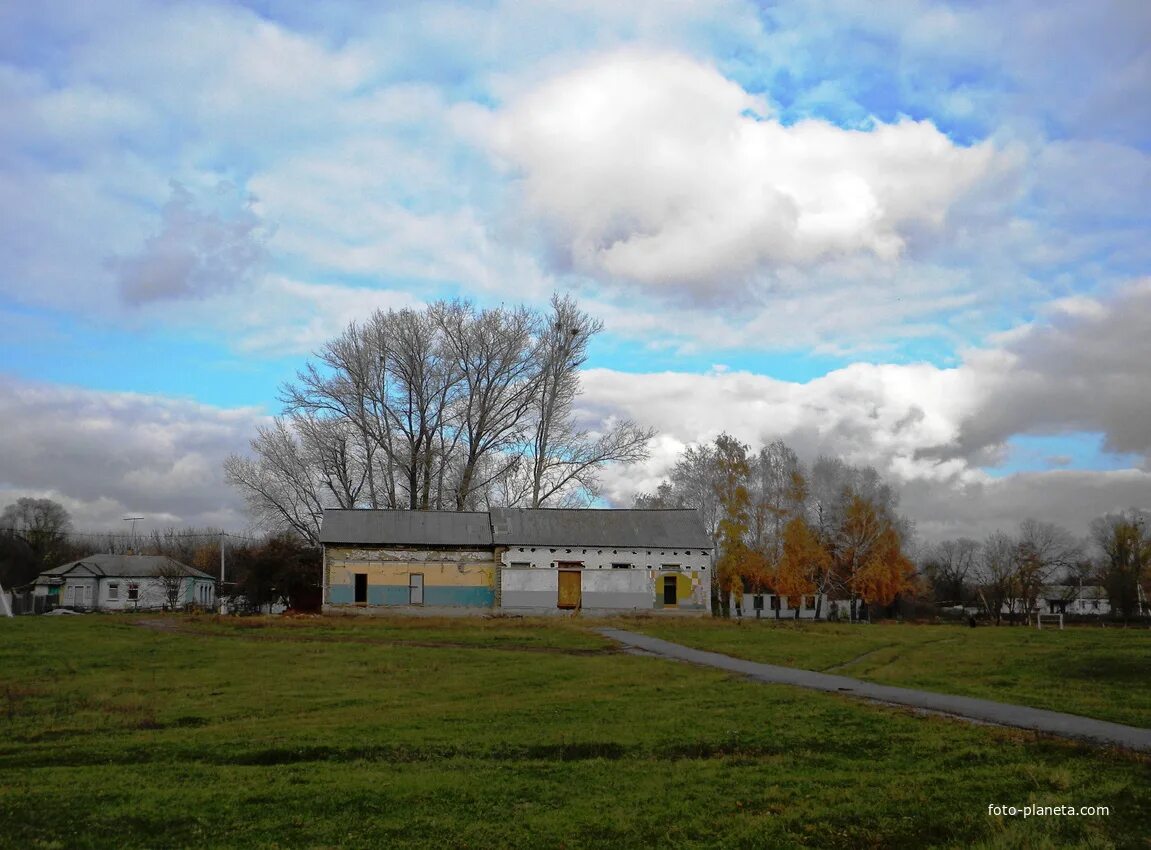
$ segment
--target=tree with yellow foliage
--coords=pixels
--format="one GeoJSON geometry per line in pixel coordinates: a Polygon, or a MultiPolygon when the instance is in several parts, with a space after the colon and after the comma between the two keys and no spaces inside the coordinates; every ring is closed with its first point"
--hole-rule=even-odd
{"type": "Polygon", "coordinates": [[[902,536],[892,517],[870,500],[857,494],[851,496],[836,536],[835,569],[839,584],[851,594],[851,618],[856,620],[857,602],[861,600],[869,604],[890,604],[899,593],[912,589],[915,571],[914,566],[902,551],[902,536]]]}
{"type": "Polygon", "coordinates": [[[716,458],[716,474],[714,485],[719,511],[717,526],[718,557],[715,570],[720,606],[725,613],[730,610],[732,598],[741,608],[744,588],[761,589],[768,579],[767,562],[763,554],[750,546],[748,540],[751,517],[751,499],[747,484],[750,469],[747,455],[748,447],[729,435],[722,434],[715,440],[716,458]]]}
{"type": "MultiPolygon", "coordinates": [[[[817,619],[819,615],[820,596],[827,584],[831,572],[832,560],[827,550],[823,547],[806,521],[802,516],[796,516],[784,527],[782,538],[782,552],[771,578],[772,585],[777,594],[792,597],[813,593],[817,594],[817,619]]],[[[800,606],[796,604],[789,604],[798,619],[800,606]]]]}

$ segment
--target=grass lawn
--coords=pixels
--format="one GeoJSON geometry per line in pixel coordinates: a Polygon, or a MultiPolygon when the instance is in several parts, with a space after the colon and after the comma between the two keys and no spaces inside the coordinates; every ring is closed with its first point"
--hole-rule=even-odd
{"type": "Polygon", "coordinates": [[[1142,727],[1151,727],[1151,629],[1076,627],[1071,628],[981,627],[899,624],[844,624],[744,619],[744,623],[715,619],[673,622],[647,618],[623,618],[618,625],[672,641],[749,660],[836,673],[874,682],[984,698],[1082,715],[1142,727]]]}
{"type": "Polygon", "coordinates": [[[157,618],[159,628],[136,625],[126,616],[24,617],[0,623],[0,846],[27,848],[144,847],[926,847],[1146,847],[1151,821],[1151,759],[857,703],[838,696],[745,682],[716,671],[620,653],[600,637],[569,621],[307,619],[296,621],[157,618]],[[986,810],[992,804],[1110,806],[1109,816],[993,817],[986,810]]]}

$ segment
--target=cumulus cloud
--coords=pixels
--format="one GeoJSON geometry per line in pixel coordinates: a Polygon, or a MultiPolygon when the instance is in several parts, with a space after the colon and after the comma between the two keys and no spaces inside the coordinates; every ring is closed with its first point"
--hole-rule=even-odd
{"type": "Polygon", "coordinates": [[[1128,285],[1108,299],[1098,299],[1082,296],[1061,300],[1051,306],[1047,320],[1024,327],[1009,335],[998,348],[972,352],[966,360],[987,391],[965,419],[955,449],[968,454],[1001,442],[1016,433],[1102,432],[1106,451],[1151,456],[1151,377],[1146,368],[1151,359],[1151,279],[1144,279],[1128,285]]]}
{"type": "Polygon", "coordinates": [[[546,81],[515,99],[482,127],[493,150],[520,174],[527,209],[542,218],[557,257],[575,271],[601,278],[621,278],[656,286],[680,286],[704,295],[711,287],[733,287],[767,266],[810,264],[825,258],[862,253],[893,261],[902,255],[920,232],[941,228],[951,208],[996,168],[997,150],[989,143],[958,147],[928,121],[875,122],[867,129],[847,130],[819,120],[805,120],[787,127],[770,116],[771,105],[710,67],[680,54],[617,52],[546,81]]]}
{"type": "MultiPolygon", "coordinates": [[[[1131,283],[1107,299],[1069,298],[1052,303],[1043,318],[968,352],[960,365],[946,369],[929,364],[853,364],[803,384],[745,372],[716,369],[707,374],[635,374],[595,368],[584,373],[583,414],[591,419],[621,413],[662,431],[650,461],[640,469],[610,470],[605,480],[607,494],[617,503],[628,504],[637,492],[655,487],[687,444],[709,441],[724,430],[755,446],[780,437],[809,460],[822,453],[839,456],[851,463],[873,465],[903,488],[905,508],[927,536],[984,532],[1034,515],[1078,527],[1100,514],[1151,501],[1151,383],[1143,364],[1151,361],[1151,280],[1131,283]],[[1007,459],[1011,437],[1030,434],[1103,435],[1103,451],[1142,458],[1142,467],[1102,471],[1060,469],[995,477],[988,471],[1007,459]]],[[[1069,466],[1074,458],[1053,455],[1045,460],[1050,467],[1069,466]]]]}
{"type": "Polygon", "coordinates": [[[224,525],[232,529],[245,526],[242,502],[223,481],[221,462],[231,452],[243,452],[263,415],[253,409],[223,409],[190,401],[132,393],[108,392],[29,382],[0,375],[0,417],[5,423],[4,450],[0,455],[0,494],[10,499],[29,494],[46,495],[59,499],[70,511],[78,528],[118,527],[124,513],[143,515],[154,525],[224,525]]]}
{"type": "Polygon", "coordinates": [[[147,239],[138,255],[110,258],[109,265],[116,275],[120,292],[125,301],[135,304],[161,300],[204,297],[235,288],[250,278],[264,258],[267,232],[261,220],[251,209],[252,198],[239,193],[232,185],[218,184],[212,206],[207,208],[181,183],[172,181],[171,197],[163,208],[160,232],[147,239]]]}
{"type": "Polygon", "coordinates": [[[603,369],[590,369],[583,374],[585,416],[604,416],[619,411],[657,429],[680,449],[688,443],[710,440],[725,431],[755,446],[780,437],[810,459],[822,453],[835,454],[853,463],[875,465],[889,475],[938,481],[969,477],[970,469],[964,461],[927,459],[919,455],[921,448],[955,440],[963,415],[979,389],[961,369],[942,369],[930,365],[854,364],[807,383],[788,382],[742,371],[715,370],[707,374],[668,373],[639,375],[603,369]]]}

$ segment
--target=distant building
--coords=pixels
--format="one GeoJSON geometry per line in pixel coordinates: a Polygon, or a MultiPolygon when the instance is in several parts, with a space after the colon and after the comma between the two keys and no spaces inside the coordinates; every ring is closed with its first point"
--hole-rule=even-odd
{"type": "Polygon", "coordinates": [[[1016,614],[1022,616],[1040,614],[1057,614],[1093,616],[1106,616],[1112,612],[1106,588],[1094,585],[1043,585],[1029,613],[1026,609],[1024,599],[1009,599],[1004,601],[1001,611],[1003,615],[1016,614]]]}
{"type": "MultiPolygon", "coordinates": [[[[783,595],[767,592],[769,593],[744,593],[740,612],[742,616],[763,619],[816,619],[818,614],[820,619],[827,619],[831,617],[830,604],[827,596],[822,594],[783,595]]],[[[835,615],[847,618],[849,611],[849,601],[845,600],[836,603],[835,615]]]]}
{"type": "Polygon", "coordinates": [[[176,607],[181,608],[191,605],[207,608],[215,607],[215,580],[210,575],[166,556],[96,554],[44,571],[36,579],[33,586],[34,595],[45,597],[51,607],[62,607],[77,610],[110,611],[154,610],[167,607],[174,597],[176,607]]]}
{"type": "Polygon", "coordinates": [[[582,510],[501,508],[486,512],[326,510],[320,536],[324,547],[324,609],[329,611],[405,607],[461,607],[527,613],[570,611],[670,611],[707,613],[710,609],[711,540],[694,510],[582,510]]]}

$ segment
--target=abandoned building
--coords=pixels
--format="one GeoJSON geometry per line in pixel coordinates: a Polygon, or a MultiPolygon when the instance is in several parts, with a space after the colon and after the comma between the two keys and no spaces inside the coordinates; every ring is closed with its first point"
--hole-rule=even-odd
{"type": "Polygon", "coordinates": [[[325,611],[369,611],[386,607],[463,607],[524,613],[576,611],[621,611],[709,612],[713,544],[696,510],[624,510],[500,508],[487,512],[356,510],[326,510],[320,535],[324,548],[323,591],[325,611]]]}

